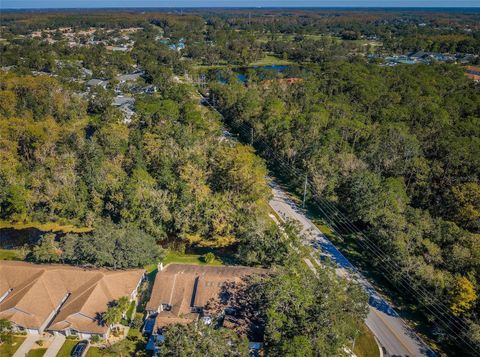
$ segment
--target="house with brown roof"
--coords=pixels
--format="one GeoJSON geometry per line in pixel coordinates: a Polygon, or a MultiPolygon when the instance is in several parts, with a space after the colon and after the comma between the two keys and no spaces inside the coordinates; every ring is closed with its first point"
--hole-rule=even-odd
{"type": "Polygon", "coordinates": [[[223,299],[228,300],[228,296],[222,296],[222,289],[226,283],[234,282],[239,283],[247,276],[264,271],[260,269],[238,266],[203,266],[183,264],[170,264],[163,268],[160,264],[149,301],[145,309],[154,321],[152,332],[156,334],[164,327],[175,323],[186,324],[203,317],[208,320],[209,316],[203,316],[203,310],[207,303],[213,300],[221,301],[223,299]]]}
{"type": "Polygon", "coordinates": [[[465,69],[466,72],[465,73],[467,77],[475,81],[480,81],[480,67],[476,66],[466,66],[465,69]]]}
{"type": "Polygon", "coordinates": [[[144,275],[144,270],[140,269],[124,270],[88,269],[57,264],[42,265],[13,261],[0,261],[0,318],[9,319],[13,324],[15,329],[33,334],[40,334],[47,330],[55,334],[76,335],[83,339],[88,339],[94,335],[98,335],[103,338],[107,338],[109,333],[109,326],[103,323],[101,316],[108,309],[108,304],[126,295],[131,301],[135,300],[144,275]]]}

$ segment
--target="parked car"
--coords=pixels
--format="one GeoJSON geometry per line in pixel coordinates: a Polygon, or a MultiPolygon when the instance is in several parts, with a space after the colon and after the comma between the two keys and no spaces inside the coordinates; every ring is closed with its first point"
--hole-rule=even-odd
{"type": "Polygon", "coordinates": [[[71,357],[82,357],[86,355],[86,352],[89,345],[89,341],[87,340],[82,340],[74,347],[71,353],[71,357]]]}

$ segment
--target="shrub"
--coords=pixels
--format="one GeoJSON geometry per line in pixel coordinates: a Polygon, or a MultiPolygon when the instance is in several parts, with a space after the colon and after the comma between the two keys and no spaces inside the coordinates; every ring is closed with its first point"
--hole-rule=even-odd
{"type": "Polygon", "coordinates": [[[136,317],[132,320],[131,325],[131,327],[134,328],[140,329],[142,327],[143,323],[143,319],[140,317],[136,317]]]}
{"type": "Polygon", "coordinates": [[[91,338],[91,342],[94,343],[98,343],[103,339],[98,335],[93,335],[91,338]]]}
{"type": "Polygon", "coordinates": [[[215,259],[215,255],[211,252],[208,252],[210,253],[207,253],[202,257],[204,262],[208,264],[212,263],[215,259]]]}

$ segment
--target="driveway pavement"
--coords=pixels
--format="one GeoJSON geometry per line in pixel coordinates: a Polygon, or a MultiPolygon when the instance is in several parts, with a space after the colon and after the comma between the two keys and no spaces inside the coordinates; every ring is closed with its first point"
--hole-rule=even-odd
{"type": "Polygon", "coordinates": [[[13,357],[25,357],[28,353],[34,344],[41,336],[39,335],[27,335],[27,337],[22,344],[17,350],[14,354],[13,357]]]}
{"type": "Polygon", "coordinates": [[[66,339],[67,338],[63,335],[59,334],[60,335],[55,335],[53,340],[43,357],[55,357],[63,345],[66,339]]]}

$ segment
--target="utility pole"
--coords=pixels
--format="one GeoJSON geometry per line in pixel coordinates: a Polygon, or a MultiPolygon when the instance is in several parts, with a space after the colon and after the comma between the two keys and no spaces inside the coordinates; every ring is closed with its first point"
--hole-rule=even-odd
{"type": "Polygon", "coordinates": [[[308,179],[308,175],[306,174],[305,174],[304,191],[303,198],[303,202],[302,207],[305,208],[306,195],[308,179]]]}
{"type": "Polygon", "coordinates": [[[253,146],[254,138],[254,130],[252,126],[251,130],[251,134],[250,141],[251,146],[253,146]]]}

